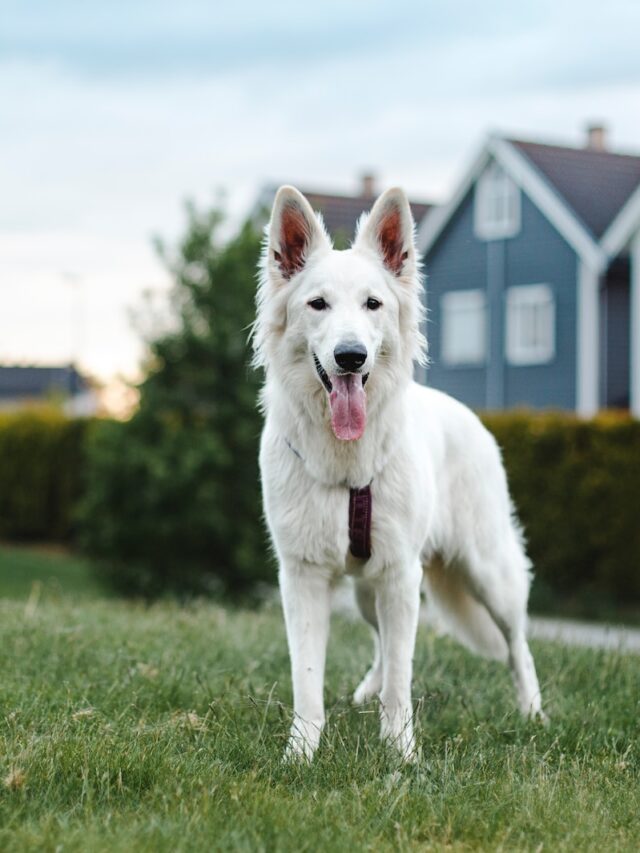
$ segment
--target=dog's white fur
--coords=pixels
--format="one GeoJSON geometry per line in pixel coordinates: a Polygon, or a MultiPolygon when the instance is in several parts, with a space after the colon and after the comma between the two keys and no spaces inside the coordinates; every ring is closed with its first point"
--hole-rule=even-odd
{"type": "Polygon", "coordinates": [[[530,566],[514,516],[499,452],[495,441],[469,409],[444,394],[413,382],[413,361],[424,361],[425,342],[420,332],[422,313],[420,273],[414,243],[414,226],[406,196],[399,188],[380,196],[369,216],[361,219],[352,248],[335,252],[320,219],[297,189],[282,186],[276,197],[264,249],[254,339],[256,362],[267,368],[262,400],[266,417],[261,445],[260,460],[266,516],[279,561],[279,574],[293,678],[294,716],[287,755],[312,757],[324,724],[323,684],[332,584],[346,573],[354,576],[359,609],[375,631],[375,661],[353,696],[357,704],[380,695],[382,737],[391,741],[406,759],[415,754],[411,698],[412,664],[422,583],[458,638],[475,651],[509,661],[521,712],[542,715],[538,682],[525,635],[530,566]],[[313,363],[314,352],[329,376],[339,371],[334,359],[334,347],[345,340],[358,340],[369,353],[361,372],[367,373],[367,425],[360,440],[340,441],[331,430],[327,392],[313,363]],[[355,559],[349,552],[348,515],[349,489],[372,483],[372,557],[367,561],[355,559]],[[316,311],[308,302],[323,297],[329,308],[316,311]],[[377,311],[366,308],[369,296],[383,303],[377,311]]]}

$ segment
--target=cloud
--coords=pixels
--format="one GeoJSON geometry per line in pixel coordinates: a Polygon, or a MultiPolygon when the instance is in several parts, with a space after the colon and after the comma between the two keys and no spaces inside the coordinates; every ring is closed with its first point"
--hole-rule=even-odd
{"type": "MultiPolygon", "coordinates": [[[[605,7],[595,0],[571,0],[563,3],[541,0],[533,5],[487,0],[480,6],[473,0],[421,2],[417,0],[394,0],[373,4],[364,0],[327,0],[322,4],[302,4],[288,0],[266,4],[257,0],[242,0],[222,7],[207,0],[150,3],[146,0],[111,0],[110,4],[78,3],[74,0],[34,0],[28,4],[15,0],[4,0],[0,34],[0,55],[12,60],[55,63],[72,75],[102,78],[166,78],[224,74],[249,70],[297,69],[303,73],[333,61],[384,56],[400,49],[427,56],[444,51],[462,68],[471,89],[484,71],[466,52],[484,53],[483,63],[501,65],[503,84],[551,81],[554,86],[565,81],[584,82],[592,74],[611,83],[637,79],[636,42],[638,15],[635,0],[612,0],[605,7]],[[539,49],[515,64],[509,61],[509,46],[527,39],[539,49]]],[[[454,62],[432,67],[419,60],[414,71],[444,70],[455,73],[454,62]]],[[[299,77],[289,82],[295,87],[299,77]]]]}

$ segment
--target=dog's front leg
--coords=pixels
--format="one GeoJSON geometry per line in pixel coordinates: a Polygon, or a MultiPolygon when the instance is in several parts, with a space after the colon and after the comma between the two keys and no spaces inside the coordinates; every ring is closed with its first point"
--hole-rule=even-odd
{"type": "Polygon", "coordinates": [[[381,737],[391,743],[405,760],[412,760],[415,755],[411,693],[413,657],[418,622],[422,573],[421,567],[417,561],[398,570],[386,569],[377,583],[376,605],[382,656],[382,689],[380,693],[381,711],[381,737]]]}
{"type": "Polygon", "coordinates": [[[303,757],[310,760],[318,745],[325,720],[323,692],[325,661],[330,619],[330,586],[328,574],[319,567],[301,563],[283,566],[280,573],[280,587],[282,596],[291,665],[294,701],[294,717],[286,754],[287,758],[303,757]]]}

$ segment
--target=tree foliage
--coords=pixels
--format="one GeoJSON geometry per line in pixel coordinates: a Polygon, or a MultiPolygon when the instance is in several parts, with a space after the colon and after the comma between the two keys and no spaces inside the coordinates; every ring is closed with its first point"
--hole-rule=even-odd
{"type": "Polygon", "coordinates": [[[259,256],[259,237],[248,223],[225,245],[217,238],[222,217],[218,210],[202,213],[190,206],[187,232],[172,258],[160,248],[175,280],[173,299],[175,322],[172,331],[163,333],[150,343],[150,371],[140,387],[140,408],[127,423],[105,423],[92,435],[88,492],[81,508],[82,542],[114,586],[122,592],[154,596],[168,591],[180,594],[202,593],[214,589],[236,592],[271,574],[261,514],[257,457],[261,423],[256,404],[259,378],[249,366],[248,329],[253,317],[256,264],[259,256]]]}

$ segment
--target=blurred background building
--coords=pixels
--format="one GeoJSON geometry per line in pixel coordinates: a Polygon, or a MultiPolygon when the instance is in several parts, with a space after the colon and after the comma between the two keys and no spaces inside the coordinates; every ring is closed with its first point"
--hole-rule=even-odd
{"type": "Polygon", "coordinates": [[[493,136],[485,142],[446,204],[429,212],[419,226],[419,247],[424,256],[427,279],[431,363],[425,381],[480,409],[500,409],[518,406],[575,410],[580,415],[591,416],[600,408],[629,408],[640,416],[640,155],[610,150],[604,125],[590,125],[582,148],[493,136]]]}
{"type": "Polygon", "coordinates": [[[13,411],[27,407],[57,405],[69,416],[84,417],[96,415],[99,405],[99,397],[97,391],[88,378],[82,375],[74,365],[50,367],[38,366],[0,366],[0,411],[13,411]]]}

